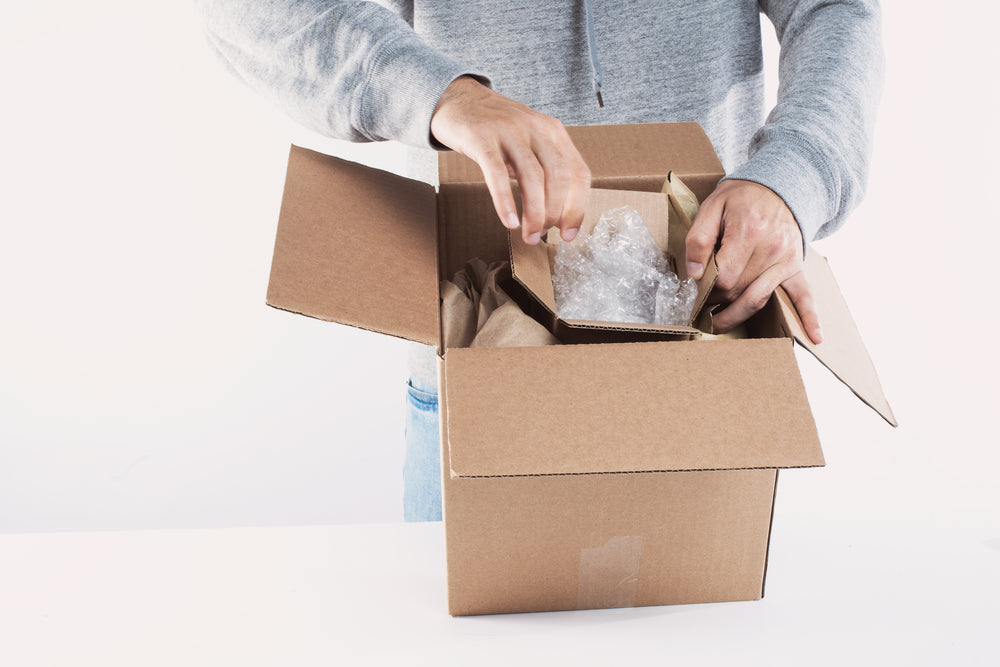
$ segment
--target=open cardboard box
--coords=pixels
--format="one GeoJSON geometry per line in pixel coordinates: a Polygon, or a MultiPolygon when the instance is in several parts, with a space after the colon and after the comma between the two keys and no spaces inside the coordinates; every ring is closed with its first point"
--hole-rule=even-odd
{"type": "MultiPolygon", "coordinates": [[[[618,331],[609,340],[606,327],[591,323],[576,328],[600,332],[600,340],[626,341],[548,347],[440,349],[439,285],[476,256],[488,262],[509,258],[508,235],[498,221],[479,169],[469,160],[451,152],[440,155],[440,188],[299,148],[292,147],[266,302],[277,308],[438,346],[448,596],[451,615],[612,607],[755,599],[763,596],[777,469],[822,466],[825,462],[792,349],[793,339],[805,347],[890,423],[895,423],[873,367],[825,261],[811,251],[805,263],[826,338],[821,346],[811,345],[788,298],[780,290],[748,326],[752,339],[699,341],[693,331],[618,331]]],[[[593,187],[659,193],[672,169],[703,201],[724,174],[705,132],[696,123],[595,126],[568,129],[593,173],[593,187]]]]}

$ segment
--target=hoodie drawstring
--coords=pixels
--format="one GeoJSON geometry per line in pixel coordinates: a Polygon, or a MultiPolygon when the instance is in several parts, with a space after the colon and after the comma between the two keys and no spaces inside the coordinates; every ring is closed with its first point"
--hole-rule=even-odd
{"type": "Polygon", "coordinates": [[[597,53],[592,13],[590,0],[583,0],[587,31],[586,35],[588,48],[592,69],[592,85],[600,107],[604,107],[601,91],[602,79],[601,68],[597,53]]]}

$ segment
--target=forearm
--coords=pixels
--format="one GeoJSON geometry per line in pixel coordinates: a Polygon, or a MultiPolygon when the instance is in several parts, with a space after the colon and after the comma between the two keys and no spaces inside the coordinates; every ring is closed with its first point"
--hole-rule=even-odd
{"type": "Polygon", "coordinates": [[[728,176],[761,183],[781,196],[796,217],[805,243],[833,233],[863,196],[867,180],[876,110],[881,92],[883,69],[880,9],[873,0],[843,0],[839,2],[816,0],[772,0],[759,3],[774,24],[780,43],[778,100],[765,125],[752,138],[749,161],[728,176]]]}
{"type": "Polygon", "coordinates": [[[205,19],[210,42],[239,78],[280,106],[293,119],[327,136],[354,141],[396,140],[415,146],[433,146],[429,128],[435,105],[446,87],[461,74],[478,74],[427,46],[400,15],[377,3],[361,1],[301,0],[245,2],[241,0],[195,0],[205,19]]]}

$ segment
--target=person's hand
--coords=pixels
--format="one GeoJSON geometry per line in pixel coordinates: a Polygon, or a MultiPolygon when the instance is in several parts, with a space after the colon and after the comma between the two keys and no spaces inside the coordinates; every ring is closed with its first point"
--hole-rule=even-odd
{"type": "Polygon", "coordinates": [[[748,181],[728,180],[721,183],[702,205],[685,240],[689,275],[696,279],[700,278],[711,253],[721,240],[716,257],[719,270],[716,290],[728,306],[713,317],[713,325],[719,333],[725,332],[745,321],[764,306],[777,286],[781,285],[790,297],[811,340],[818,345],[823,339],[812,294],[803,272],[801,232],[790,210],[781,198],[767,187],[748,181]]]}
{"type": "Polygon", "coordinates": [[[511,230],[521,226],[523,239],[529,244],[537,244],[546,228],[558,227],[564,240],[569,241],[575,237],[583,218],[589,194],[590,172],[560,121],[496,93],[471,77],[460,77],[448,87],[440,99],[431,120],[431,133],[442,144],[474,160],[482,171],[500,221],[511,230]],[[519,223],[509,178],[517,178],[522,196],[522,219],[519,223]]]}

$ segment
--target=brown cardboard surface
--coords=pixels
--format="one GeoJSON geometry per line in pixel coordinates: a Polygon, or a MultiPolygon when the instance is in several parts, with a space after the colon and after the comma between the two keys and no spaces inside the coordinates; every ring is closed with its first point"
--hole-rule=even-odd
{"type": "Polygon", "coordinates": [[[435,345],[439,342],[435,193],[431,186],[316,152],[293,146],[290,154],[267,295],[267,304],[290,311],[435,345]]]}
{"type": "Polygon", "coordinates": [[[552,281],[551,277],[552,247],[548,242],[541,242],[536,245],[528,245],[523,241],[515,229],[510,235],[510,259],[514,278],[551,313],[556,314],[556,306],[552,281]]]}
{"type": "Polygon", "coordinates": [[[810,247],[806,257],[804,271],[816,304],[824,339],[820,345],[813,344],[804,330],[797,313],[788,295],[779,286],[774,295],[779,308],[779,315],[786,332],[809,351],[856,395],[893,426],[898,425],[880,384],[877,373],[826,259],[810,247]]]}
{"type": "MultiPolygon", "coordinates": [[[[667,174],[673,169],[702,201],[712,191],[725,172],[707,136],[696,122],[683,123],[661,123],[567,127],[568,133],[591,170],[593,187],[609,189],[629,189],[659,191],[667,174]]],[[[477,183],[483,180],[482,174],[474,162],[456,153],[445,153],[440,156],[439,177],[441,183],[477,183]]]]}
{"type": "Polygon", "coordinates": [[[507,243],[507,230],[500,222],[495,212],[489,192],[484,183],[467,184],[441,184],[438,196],[440,240],[441,279],[449,279],[471,259],[478,258],[488,263],[509,259],[507,243]]]}
{"type": "MultiPolygon", "coordinates": [[[[758,599],[762,596],[777,470],[740,470],[735,471],[467,478],[443,477],[449,613],[453,615],[484,614],[758,599]]],[[[446,471],[450,459],[449,442],[471,447],[449,431],[449,400],[441,401],[442,462],[446,471]]],[[[451,395],[446,369],[440,365],[441,396],[451,395]]]]}
{"type": "Polygon", "coordinates": [[[536,477],[445,479],[449,610],[452,615],[522,612],[760,599],[762,592],[775,478],[775,470],[536,477]]]}
{"type": "Polygon", "coordinates": [[[818,439],[789,339],[636,343],[495,350],[448,350],[444,359],[450,419],[451,456],[447,470],[454,476],[543,475],[646,471],[708,470],[795,467],[824,465],[818,439]]]}

